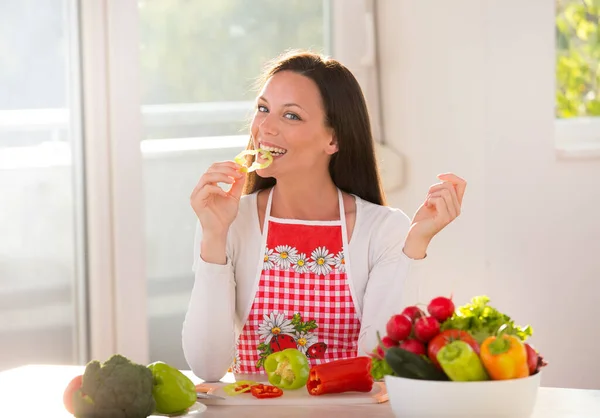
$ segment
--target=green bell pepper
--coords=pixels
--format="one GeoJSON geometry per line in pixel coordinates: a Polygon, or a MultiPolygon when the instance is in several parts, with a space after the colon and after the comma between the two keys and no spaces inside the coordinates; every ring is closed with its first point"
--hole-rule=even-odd
{"type": "Polygon", "coordinates": [[[264,362],[264,367],[267,374],[269,382],[274,386],[278,387],[285,390],[293,390],[305,386],[308,380],[310,370],[310,366],[307,357],[297,349],[291,348],[290,348],[270,354],[264,362]]]}
{"type": "Polygon", "coordinates": [[[198,400],[194,383],[190,379],[177,369],[163,362],[158,361],[147,366],[151,371],[154,379],[154,383],[152,392],[156,403],[156,412],[163,414],[171,414],[183,412],[194,404],[198,400]]]}
{"type": "Polygon", "coordinates": [[[489,380],[489,376],[485,370],[478,355],[469,344],[461,340],[455,340],[446,345],[439,350],[436,357],[446,375],[453,381],[480,381],[489,380]]]}

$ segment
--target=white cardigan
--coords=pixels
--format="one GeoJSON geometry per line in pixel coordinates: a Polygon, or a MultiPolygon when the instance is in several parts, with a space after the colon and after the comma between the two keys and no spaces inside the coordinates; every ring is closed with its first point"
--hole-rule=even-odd
{"type": "MultiPolygon", "coordinates": [[[[199,254],[202,235],[201,224],[197,222],[194,246],[194,264],[195,280],[182,332],[182,343],[184,355],[193,373],[204,381],[217,381],[225,375],[233,360],[236,340],[243,328],[255,295],[257,271],[264,252],[257,208],[257,193],[242,196],[237,217],[230,227],[227,240],[227,261],[225,265],[205,263],[199,254]]],[[[358,345],[359,354],[370,353],[377,343],[376,331],[384,337],[386,323],[390,316],[401,311],[400,300],[411,265],[418,262],[407,257],[403,251],[404,243],[411,221],[402,210],[374,204],[355,196],[356,205],[356,219],[349,246],[348,261],[351,265],[350,283],[354,290],[356,311],[362,322],[358,345]]]]}

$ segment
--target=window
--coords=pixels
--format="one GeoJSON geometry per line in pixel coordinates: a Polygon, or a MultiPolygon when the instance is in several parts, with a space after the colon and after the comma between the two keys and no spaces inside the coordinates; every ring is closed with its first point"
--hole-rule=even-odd
{"type": "Polygon", "coordinates": [[[78,97],[77,15],[74,1],[44,2],[33,0],[1,0],[0,28],[0,188],[2,195],[0,202],[0,336],[1,343],[0,370],[28,363],[75,363],[87,360],[87,336],[85,306],[84,254],[81,139],[80,128],[80,105],[78,97]]]}
{"type": "Polygon", "coordinates": [[[253,108],[254,93],[251,88],[252,80],[257,77],[265,60],[275,56],[286,48],[311,48],[321,52],[331,52],[326,37],[330,28],[327,18],[328,1],[318,0],[305,1],[296,0],[283,3],[277,0],[263,0],[250,2],[239,0],[205,1],[157,0],[142,0],[138,2],[140,15],[142,98],[144,118],[144,139],[156,139],[190,137],[208,137],[242,134],[245,129],[245,119],[253,108]]]}
{"type": "Polygon", "coordinates": [[[556,122],[557,144],[563,156],[579,156],[600,155],[600,94],[600,0],[556,0],[556,7],[556,122]]]}

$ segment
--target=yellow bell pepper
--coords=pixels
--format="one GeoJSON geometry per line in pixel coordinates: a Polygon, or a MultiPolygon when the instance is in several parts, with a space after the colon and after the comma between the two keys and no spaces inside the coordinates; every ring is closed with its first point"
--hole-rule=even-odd
{"type": "Polygon", "coordinates": [[[480,358],[485,368],[492,380],[504,380],[520,378],[529,376],[529,369],[527,359],[527,352],[525,346],[518,337],[505,334],[497,337],[493,336],[487,337],[482,343],[480,347],[480,358]]]}

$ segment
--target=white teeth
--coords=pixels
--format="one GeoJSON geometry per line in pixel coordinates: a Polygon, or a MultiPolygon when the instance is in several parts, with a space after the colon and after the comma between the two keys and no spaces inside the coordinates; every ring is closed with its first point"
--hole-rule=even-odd
{"type": "Polygon", "coordinates": [[[260,143],[260,148],[272,152],[272,153],[285,154],[287,151],[284,149],[273,147],[268,146],[261,144],[260,143]]]}

